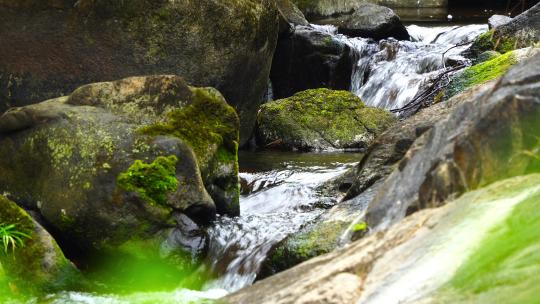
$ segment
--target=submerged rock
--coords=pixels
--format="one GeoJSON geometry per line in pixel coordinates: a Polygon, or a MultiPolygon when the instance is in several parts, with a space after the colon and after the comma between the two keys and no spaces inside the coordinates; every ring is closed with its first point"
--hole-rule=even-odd
{"type": "Polygon", "coordinates": [[[376,40],[386,39],[392,37],[399,40],[409,40],[410,38],[409,34],[397,15],[389,8],[368,3],[363,3],[358,5],[353,14],[331,20],[331,23],[337,26],[339,33],[354,37],[372,38],[376,40]]]}
{"type": "Polygon", "coordinates": [[[37,210],[62,238],[78,249],[108,250],[121,247],[130,241],[157,244],[166,237],[166,232],[176,227],[175,213],[183,213],[200,224],[209,223],[215,216],[216,210],[234,215],[238,213],[238,116],[215,89],[190,87],[178,76],[130,77],[119,81],[93,84],[81,87],[68,96],[8,111],[0,119],[0,190],[7,192],[19,203],[37,210]]]}
{"type": "Polygon", "coordinates": [[[9,280],[12,280],[12,289],[27,293],[40,292],[51,292],[80,286],[80,274],[74,265],[66,258],[56,242],[46,230],[31,217],[28,213],[13,202],[0,195],[0,228],[5,229],[0,235],[0,239],[9,235],[14,237],[12,244],[6,239],[2,240],[0,250],[0,262],[9,280]]]}
{"type": "Polygon", "coordinates": [[[296,26],[291,35],[282,35],[279,40],[274,57],[270,76],[274,97],[276,99],[289,97],[298,92],[321,87],[335,89],[346,90],[350,88],[354,62],[354,51],[346,44],[330,34],[321,32],[309,27],[296,26]]]}
{"type": "Polygon", "coordinates": [[[192,85],[216,87],[226,97],[228,102],[235,107],[241,118],[241,145],[251,136],[258,108],[265,94],[278,31],[278,14],[273,0],[242,0],[236,1],[220,0],[182,1],[148,0],[126,1],[104,0],[28,1],[8,0],[0,3],[0,40],[11,42],[0,46],[0,113],[12,106],[20,106],[68,94],[76,88],[84,84],[141,75],[164,74],[183,75],[192,85]]]}
{"type": "Polygon", "coordinates": [[[502,181],[485,188],[466,194],[442,207],[426,210],[416,213],[385,230],[374,234],[332,253],[312,259],[293,268],[259,282],[224,298],[226,303],[382,303],[501,302],[508,303],[524,303],[535,300],[539,292],[538,276],[530,275],[538,271],[538,253],[535,249],[540,245],[536,234],[540,220],[540,176],[535,174],[502,181]]]}
{"type": "Polygon", "coordinates": [[[396,119],[390,112],[381,109],[368,107],[355,95],[346,91],[335,91],[327,89],[315,89],[298,93],[289,98],[270,102],[262,106],[258,116],[257,140],[260,145],[267,147],[306,151],[313,150],[344,149],[366,149],[373,139],[394,123],[396,119]]]}

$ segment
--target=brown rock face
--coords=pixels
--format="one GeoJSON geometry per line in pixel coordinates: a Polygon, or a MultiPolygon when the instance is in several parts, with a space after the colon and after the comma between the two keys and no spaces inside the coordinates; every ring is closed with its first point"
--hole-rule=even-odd
{"type": "Polygon", "coordinates": [[[538,150],[540,106],[540,93],[539,70],[534,68],[540,64],[540,56],[536,55],[513,68],[497,83],[493,89],[474,99],[457,107],[448,118],[440,121],[428,132],[416,141],[399,165],[387,179],[375,199],[371,202],[367,212],[367,220],[371,227],[385,228],[403,218],[406,214],[420,209],[439,205],[452,195],[460,194],[467,190],[476,189],[501,179],[519,175],[538,169],[533,152],[538,150]]]}
{"type": "Polygon", "coordinates": [[[4,111],[7,107],[24,105],[67,94],[80,85],[100,81],[107,81],[133,76],[153,74],[170,74],[183,75],[189,83],[198,86],[211,86],[220,90],[241,116],[242,128],[242,144],[251,134],[257,109],[265,93],[278,30],[278,14],[273,1],[240,0],[236,1],[150,1],[144,0],[124,1],[90,0],[11,1],[3,0],[0,4],[0,41],[9,42],[0,44],[0,111],[4,111]]]}

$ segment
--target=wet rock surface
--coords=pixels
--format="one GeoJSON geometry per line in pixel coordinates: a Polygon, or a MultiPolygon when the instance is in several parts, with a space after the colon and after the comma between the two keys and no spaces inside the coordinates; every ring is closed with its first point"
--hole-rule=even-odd
{"type": "MultiPolygon", "coordinates": [[[[435,303],[457,296],[452,289],[456,278],[451,275],[457,270],[462,271],[468,259],[473,259],[482,248],[490,245],[484,237],[488,231],[496,230],[498,225],[507,225],[515,215],[511,208],[515,206],[538,206],[538,175],[530,175],[502,181],[494,185],[468,194],[439,208],[424,210],[414,214],[386,230],[378,232],[329,254],[312,259],[293,268],[258,282],[252,286],[224,298],[224,303],[349,303],[353,302],[370,303],[418,303],[435,303]],[[471,232],[462,227],[479,227],[471,232]],[[425,274],[419,279],[418,272],[425,274]]],[[[505,295],[501,291],[514,288],[519,291],[522,286],[509,284],[506,289],[494,284],[488,285],[482,294],[468,293],[458,299],[493,299],[505,295]]],[[[505,268],[508,273],[520,275],[520,266],[515,265],[505,268]]],[[[533,242],[521,246],[517,252],[525,252],[534,247],[537,242],[533,242]]],[[[515,255],[516,261],[527,261],[526,255],[515,255]]],[[[534,289],[534,280],[524,284],[534,289]]],[[[473,284],[482,283],[481,278],[469,282],[473,284]]],[[[527,269],[532,270],[535,266],[529,265],[527,269]]]]}
{"type": "Polygon", "coordinates": [[[319,88],[326,88],[346,90],[350,89],[353,66],[353,50],[347,45],[330,34],[314,30],[310,27],[297,26],[291,34],[280,36],[274,57],[270,77],[272,84],[274,99],[279,99],[289,97],[300,91],[319,88]]]}

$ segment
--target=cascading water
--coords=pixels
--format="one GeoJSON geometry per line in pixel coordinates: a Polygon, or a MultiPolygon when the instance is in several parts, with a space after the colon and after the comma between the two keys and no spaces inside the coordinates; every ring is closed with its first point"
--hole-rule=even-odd
{"type": "Polygon", "coordinates": [[[210,231],[210,250],[209,254],[212,258],[214,271],[224,273],[224,275],[206,285],[207,290],[224,289],[231,292],[251,284],[255,281],[258,270],[273,246],[289,235],[297,231],[306,223],[313,220],[321,214],[324,209],[318,207],[331,205],[336,201],[317,193],[317,187],[322,183],[340,174],[361,158],[358,154],[340,154],[332,153],[314,154],[280,153],[272,155],[257,153],[250,155],[244,154],[247,162],[256,161],[274,165],[263,168],[255,168],[256,172],[244,172],[240,175],[244,182],[250,189],[250,193],[241,197],[241,217],[233,218],[222,217],[210,231]]]}
{"type": "Polygon", "coordinates": [[[413,25],[406,27],[413,41],[399,41],[392,39],[383,40],[378,43],[370,39],[352,38],[337,34],[337,27],[326,25],[322,26],[313,25],[314,30],[335,35],[336,38],[353,48],[356,63],[354,67],[351,82],[351,91],[361,97],[368,105],[388,109],[397,109],[401,108],[411,101],[439,75],[444,72],[446,66],[456,63],[469,65],[469,60],[460,55],[469,46],[461,44],[474,41],[476,37],[488,30],[486,25],[447,26],[425,27],[413,25]]]}

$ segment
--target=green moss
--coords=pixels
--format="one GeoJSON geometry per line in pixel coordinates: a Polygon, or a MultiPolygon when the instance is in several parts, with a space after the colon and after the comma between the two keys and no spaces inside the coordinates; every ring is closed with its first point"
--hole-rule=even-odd
{"type": "Polygon", "coordinates": [[[290,268],[311,258],[325,254],[330,252],[337,248],[342,233],[349,227],[350,223],[339,221],[325,222],[319,223],[305,230],[305,231],[290,238],[280,245],[271,253],[269,265],[273,272],[276,272],[290,268]]]}
{"type": "Polygon", "coordinates": [[[191,102],[186,106],[168,112],[165,121],[160,122],[140,128],[139,132],[144,135],[153,136],[165,135],[177,137],[191,146],[197,158],[205,185],[213,198],[220,213],[238,214],[239,210],[238,156],[239,140],[239,119],[233,107],[229,106],[221,94],[213,88],[190,88],[193,94],[191,102]],[[214,187],[209,185],[217,186],[226,193],[224,200],[222,193],[213,194],[214,187]]]}
{"type": "Polygon", "coordinates": [[[536,194],[517,205],[509,217],[500,225],[488,233],[482,242],[478,244],[478,248],[458,270],[446,288],[453,294],[458,296],[463,302],[472,303],[537,303],[540,295],[540,276],[536,275],[540,272],[540,240],[537,235],[540,230],[540,194],[536,194]]]}
{"type": "Polygon", "coordinates": [[[126,172],[119,174],[117,181],[118,186],[124,190],[138,193],[143,199],[152,205],[160,205],[165,206],[167,202],[167,194],[178,190],[178,181],[176,177],[176,166],[178,159],[176,156],[172,155],[167,157],[157,157],[155,161],[150,164],[144,163],[138,159],[126,172]]]}
{"type": "Polygon", "coordinates": [[[347,91],[339,91],[322,88],[300,92],[288,98],[267,103],[262,106],[258,118],[259,132],[265,144],[278,140],[282,141],[287,145],[302,149],[302,145],[308,146],[312,143],[323,142],[330,147],[341,148],[348,148],[356,144],[359,136],[365,136],[367,141],[383,131],[395,122],[395,117],[387,111],[381,109],[366,107],[359,97],[347,91]]]}
{"type": "Polygon", "coordinates": [[[485,83],[501,76],[513,65],[517,63],[517,61],[513,52],[509,52],[498,56],[489,60],[470,67],[466,69],[452,80],[447,91],[447,96],[451,97],[473,86],[485,83]]]}
{"type": "Polygon", "coordinates": [[[505,36],[497,35],[494,30],[490,30],[477,38],[471,47],[470,51],[474,57],[478,56],[482,53],[486,51],[496,51],[502,53],[506,53],[515,50],[519,46],[518,42],[518,38],[505,36]]]}
{"type": "Polygon", "coordinates": [[[16,204],[0,195],[0,223],[16,225],[18,230],[28,233],[29,237],[25,240],[24,245],[16,248],[8,253],[0,251],[0,260],[12,288],[24,291],[26,295],[44,291],[54,291],[78,284],[79,274],[69,261],[65,258],[62,252],[53,239],[49,240],[39,233],[39,229],[31,217],[21,208],[16,204]]]}
{"type": "Polygon", "coordinates": [[[162,135],[170,135],[181,139],[191,145],[201,165],[205,166],[209,160],[218,148],[223,145],[224,149],[221,153],[228,153],[227,159],[236,159],[235,155],[238,144],[238,136],[239,122],[235,111],[232,107],[228,106],[220,93],[213,89],[206,89],[192,88],[193,94],[193,99],[192,103],[180,109],[173,110],[168,113],[166,121],[143,127],[139,129],[140,133],[153,136],[162,135]]]}

